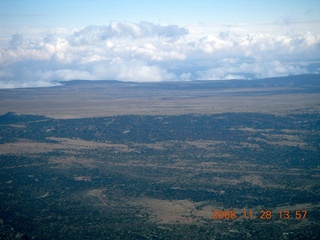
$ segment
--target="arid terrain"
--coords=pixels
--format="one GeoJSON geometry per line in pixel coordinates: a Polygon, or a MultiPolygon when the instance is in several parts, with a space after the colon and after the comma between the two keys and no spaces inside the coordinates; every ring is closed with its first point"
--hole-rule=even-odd
{"type": "Polygon", "coordinates": [[[0,239],[264,239],[316,239],[320,237],[320,107],[320,75],[302,75],[290,77],[244,81],[219,81],[140,83],[127,83],[112,81],[74,81],[58,87],[0,90],[0,239]]]}
{"type": "Polygon", "coordinates": [[[305,83],[304,75],[298,76],[260,80],[214,81],[145,83],[126,83],[114,81],[76,81],[68,83],[59,87],[0,90],[0,115],[9,112],[17,112],[23,114],[30,114],[43,115],[55,118],[73,118],[96,117],[137,114],[150,115],[205,114],[228,112],[257,112],[282,114],[291,111],[320,111],[319,96],[318,75],[307,75],[309,80],[305,83]]]}

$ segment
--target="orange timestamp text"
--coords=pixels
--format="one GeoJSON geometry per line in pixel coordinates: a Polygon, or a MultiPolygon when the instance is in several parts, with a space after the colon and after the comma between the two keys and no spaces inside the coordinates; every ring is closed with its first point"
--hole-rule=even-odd
{"type": "Polygon", "coordinates": [[[256,213],[252,210],[244,210],[240,212],[238,212],[235,210],[213,210],[212,213],[213,213],[212,218],[214,220],[220,220],[227,219],[225,220],[246,219],[258,219],[262,220],[281,219],[286,220],[290,219],[294,219],[298,220],[302,219],[306,219],[308,210],[297,210],[293,211],[285,210],[274,211],[268,210],[261,210],[257,213],[256,213]]]}

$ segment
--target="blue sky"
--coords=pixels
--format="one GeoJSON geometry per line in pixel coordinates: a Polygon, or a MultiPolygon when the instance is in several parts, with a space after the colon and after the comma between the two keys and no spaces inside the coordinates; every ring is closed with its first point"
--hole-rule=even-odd
{"type": "Polygon", "coordinates": [[[272,22],[282,18],[290,19],[293,21],[301,21],[320,20],[320,2],[316,0],[261,0],[257,1],[247,0],[226,0],[222,1],[206,0],[163,0],[159,1],[145,0],[70,0],[1,0],[0,7],[1,25],[17,26],[50,27],[82,27],[88,25],[98,25],[107,24],[111,21],[130,21],[134,22],[147,21],[155,23],[170,24],[177,24],[182,25],[204,23],[208,24],[257,23],[263,23],[272,22]]]}
{"type": "Polygon", "coordinates": [[[113,79],[127,81],[156,81],[241,79],[248,79],[309,73],[320,73],[320,0],[261,0],[257,1],[247,0],[226,0],[222,1],[206,0],[156,0],[67,0],[0,0],[0,88],[13,87],[46,86],[54,85],[58,81],[66,81],[74,79],[113,79]]]}

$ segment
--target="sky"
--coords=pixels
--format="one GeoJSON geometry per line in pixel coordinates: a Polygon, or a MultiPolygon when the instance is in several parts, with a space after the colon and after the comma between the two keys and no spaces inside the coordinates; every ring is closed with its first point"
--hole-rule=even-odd
{"type": "Polygon", "coordinates": [[[253,79],[301,74],[320,73],[320,1],[316,0],[226,0],[222,1],[206,0],[99,0],[0,0],[0,88],[37,87],[58,85],[60,81],[67,81],[75,79],[137,81],[141,82],[158,81],[222,80],[233,79],[253,79]]]}

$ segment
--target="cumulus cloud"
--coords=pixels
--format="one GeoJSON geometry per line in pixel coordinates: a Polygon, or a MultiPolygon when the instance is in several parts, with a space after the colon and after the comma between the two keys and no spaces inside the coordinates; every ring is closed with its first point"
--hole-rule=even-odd
{"type": "Polygon", "coordinates": [[[238,28],[224,31],[217,31],[209,28],[205,31],[195,34],[192,28],[188,29],[173,25],[163,26],[145,22],[138,23],[122,22],[113,22],[106,26],[90,26],[68,33],[46,33],[40,38],[27,38],[19,33],[12,35],[5,45],[0,47],[0,87],[21,87],[46,86],[58,84],[58,81],[66,81],[76,79],[98,80],[105,79],[127,81],[161,81],[203,79],[210,80],[259,78],[290,75],[320,71],[319,67],[315,67],[314,63],[319,63],[320,41],[320,33],[308,31],[292,34],[253,32],[247,32],[238,28]],[[309,68],[307,63],[313,63],[313,69],[309,68]]]}
{"type": "Polygon", "coordinates": [[[187,34],[188,34],[188,30],[184,28],[181,28],[175,25],[164,26],[156,25],[147,22],[143,22],[139,24],[128,22],[118,23],[120,22],[114,22],[107,26],[89,26],[82,29],[80,31],[74,32],[70,39],[71,44],[77,45],[81,45],[97,43],[104,41],[108,39],[117,38],[127,38],[131,39],[144,38],[151,38],[156,37],[170,39],[175,39],[187,34]]]}
{"type": "Polygon", "coordinates": [[[226,61],[223,60],[224,63],[214,68],[207,70],[198,72],[198,80],[219,80],[242,79],[261,78],[265,78],[279,76],[295,75],[300,74],[305,74],[309,72],[304,66],[300,66],[296,64],[291,64],[281,63],[280,61],[262,62],[257,62],[241,63],[234,60],[227,59],[226,61]],[[230,60],[233,63],[230,66],[230,60]]]}

